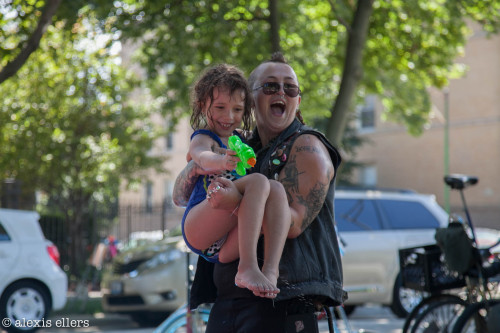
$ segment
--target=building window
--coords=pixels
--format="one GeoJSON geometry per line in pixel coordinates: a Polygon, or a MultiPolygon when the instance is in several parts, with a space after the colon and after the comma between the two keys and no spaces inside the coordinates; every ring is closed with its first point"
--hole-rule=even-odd
{"type": "Polygon", "coordinates": [[[165,138],[166,144],[166,148],[167,150],[171,150],[173,147],[173,132],[169,131],[166,135],[165,138]]]}
{"type": "Polygon", "coordinates": [[[164,188],[165,188],[164,198],[166,206],[164,207],[168,208],[172,208],[174,206],[172,196],[173,198],[173,192],[174,182],[171,180],[165,180],[165,184],[164,188]]]}
{"type": "Polygon", "coordinates": [[[375,166],[365,166],[360,169],[360,181],[361,185],[365,186],[369,186],[369,187],[378,185],[377,184],[377,171],[375,166]]]}
{"type": "Polygon", "coordinates": [[[147,181],[146,185],[145,186],[145,209],[147,213],[152,213],[153,207],[153,184],[151,181],[147,181]]]}
{"type": "Polygon", "coordinates": [[[359,130],[365,132],[374,130],[375,126],[375,109],[376,95],[368,95],[365,99],[365,104],[358,109],[359,130]]]}
{"type": "Polygon", "coordinates": [[[171,122],[169,117],[168,117],[166,118],[165,119],[165,133],[166,131],[165,138],[165,149],[167,150],[171,150],[173,147],[173,141],[174,125],[172,121],[171,122]]]}

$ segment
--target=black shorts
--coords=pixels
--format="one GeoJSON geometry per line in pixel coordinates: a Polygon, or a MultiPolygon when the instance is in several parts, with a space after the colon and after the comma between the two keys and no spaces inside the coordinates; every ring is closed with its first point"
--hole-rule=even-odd
{"type": "MultiPolygon", "coordinates": [[[[292,302],[288,301],[274,302],[269,299],[254,297],[250,298],[224,299],[218,299],[215,303],[211,311],[207,328],[206,333],[286,333],[287,319],[294,321],[287,324],[294,326],[298,322],[302,325],[302,317],[298,317],[292,302]]],[[[301,307],[300,313],[306,315],[304,322],[306,329],[298,330],[303,333],[307,333],[318,332],[317,320],[314,314],[314,307],[301,307]]]]}

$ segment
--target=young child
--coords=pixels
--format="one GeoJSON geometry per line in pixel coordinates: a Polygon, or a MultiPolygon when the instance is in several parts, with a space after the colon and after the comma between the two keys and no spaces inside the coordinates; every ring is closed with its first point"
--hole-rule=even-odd
{"type": "Polygon", "coordinates": [[[279,290],[276,286],[280,259],[290,226],[291,218],[285,191],[282,185],[277,181],[269,180],[263,175],[256,173],[240,177],[234,170],[239,159],[234,151],[227,148],[230,135],[240,135],[241,130],[236,131],[243,121],[243,130],[249,129],[251,120],[252,95],[242,72],[234,66],[223,64],[208,69],[197,81],[192,92],[193,113],[191,117],[191,124],[194,130],[187,156],[189,162],[192,158],[208,175],[199,177],[185,211],[182,224],[184,240],[191,250],[209,261],[228,263],[240,258],[235,284],[240,287],[249,289],[257,296],[275,298],[279,290]],[[215,196],[223,183],[219,177],[232,179],[242,196],[239,206],[233,211],[212,208],[209,200],[215,196]],[[261,271],[257,259],[257,243],[262,230],[264,237],[264,259],[261,271]],[[208,189],[211,182],[215,184],[208,189]]]}

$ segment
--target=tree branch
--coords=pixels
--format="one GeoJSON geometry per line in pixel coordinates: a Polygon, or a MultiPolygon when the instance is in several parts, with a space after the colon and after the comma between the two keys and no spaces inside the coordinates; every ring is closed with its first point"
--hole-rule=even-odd
{"type": "Polygon", "coordinates": [[[280,45],[279,28],[280,30],[279,17],[278,0],[269,0],[269,4],[270,14],[269,18],[270,28],[270,39],[272,51],[273,53],[281,50],[280,45]]]}
{"type": "Polygon", "coordinates": [[[12,76],[23,66],[30,56],[39,46],[40,41],[43,35],[52,21],[52,18],[60,5],[62,0],[47,0],[47,1],[37,26],[33,33],[27,41],[16,58],[9,62],[0,72],[0,84],[12,76]]]}
{"type": "MultiPolygon", "coordinates": [[[[339,15],[336,15],[337,18],[340,23],[344,26],[345,26],[348,33],[351,33],[351,26],[344,18],[339,15]]],[[[332,11],[334,13],[338,13],[338,11],[336,11],[335,5],[333,1],[334,0],[328,0],[329,3],[332,11]]]]}

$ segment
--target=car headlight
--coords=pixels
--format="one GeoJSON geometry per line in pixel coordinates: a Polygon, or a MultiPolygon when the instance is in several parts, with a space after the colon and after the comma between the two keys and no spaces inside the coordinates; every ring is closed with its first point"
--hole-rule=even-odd
{"type": "Polygon", "coordinates": [[[179,250],[174,248],[160,253],[154,256],[150,259],[141,264],[137,269],[129,273],[129,277],[133,277],[140,273],[144,271],[153,269],[159,266],[166,265],[181,258],[183,253],[179,250]]]}

